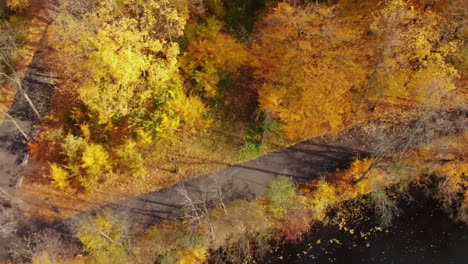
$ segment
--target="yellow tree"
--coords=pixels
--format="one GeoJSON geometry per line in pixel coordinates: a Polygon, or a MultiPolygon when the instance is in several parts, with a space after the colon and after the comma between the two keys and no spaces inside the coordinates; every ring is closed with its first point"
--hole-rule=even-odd
{"type": "Polygon", "coordinates": [[[6,0],[6,5],[10,8],[14,10],[21,10],[25,9],[30,6],[30,1],[28,0],[6,0]]]}
{"type": "Polygon", "coordinates": [[[455,88],[452,82],[453,78],[457,76],[457,72],[451,64],[447,63],[448,58],[456,52],[458,43],[446,37],[446,32],[443,25],[449,22],[429,9],[416,9],[401,0],[389,0],[383,8],[375,13],[376,20],[371,24],[371,30],[379,35],[381,42],[381,51],[379,59],[372,72],[368,83],[364,88],[363,95],[368,97],[392,102],[404,98],[428,104],[437,104],[442,97],[455,88]]]}
{"type": "Polygon", "coordinates": [[[248,53],[243,45],[239,43],[231,36],[221,32],[222,25],[214,18],[207,19],[206,24],[188,26],[186,36],[189,42],[189,45],[181,60],[181,67],[187,76],[195,82],[195,90],[206,98],[211,99],[215,99],[221,95],[218,89],[219,82],[228,75],[235,72],[241,65],[246,63],[248,57],[248,53]]]}
{"type": "Polygon", "coordinates": [[[355,87],[361,85],[365,79],[365,69],[357,63],[359,55],[353,47],[354,43],[364,32],[354,28],[351,24],[341,23],[339,18],[335,15],[333,8],[320,5],[309,5],[303,8],[294,7],[286,3],[280,3],[263,21],[264,27],[258,40],[253,43],[251,51],[253,56],[252,64],[255,68],[255,75],[258,81],[259,102],[261,109],[269,111],[276,118],[283,122],[286,136],[292,139],[305,138],[322,134],[329,131],[335,132],[342,128],[352,108],[352,92],[355,87]]]}
{"type": "Polygon", "coordinates": [[[72,142],[77,148],[63,147],[63,160],[64,166],[51,164],[51,175],[55,186],[67,190],[80,185],[91,193],[106,177],[106,173],[113,169],[141,178],[145,176],[143,159],[138,151],[140,146],[164,140],[173,140],[184,134],[189,134],[206,125],[204,118],[205,107],[200,98],[189,94],[184,88],[178,64],[180,54],[179,45],[173,40],[182,36],[188,16],[187,0],[163,0],[153,1],[122,0],[118,1],[64,1],[59,16],[50,29],[50,36],[59,54],[59,60],[64,69],[58,69],[65,79],[70,79],[60,83],[59,92],[65,93],[57,98],[64,98],[71,104],[64,106],[70,126],[65,129],[69,135],[63,139],[62,147],[70,145],[67,139],[73,138],[72,142]]]}
{"type": "Polygon", "coordinates": [[[79,224],[76,231],[77,236],[83,245],[83,249],[91,255],[91,263],[128,263],[127,255],[129,247],[129,238],[128,231],[123,223],[114,219],[108,213],[102,213],[93,218],[82,220],[79,224]]]}
{"type": "Polygon", "coordinates": [[[193,130],[195,124],[200,124],[205,110],[198,97],[190,96],[184,91],[178,68],[179,45],[171,39],[182,36],[187,17],[187,1],[144,1],[128,0],[130,1],[102,2],[91,8],[85,6],[78,11],[79,15],[67,13],[57,19],[58,23],[52,29],[52,35],[56,41],[58,48],[70,57],[75,56],[80,60],[78,69],[84,73],[80,75],[81,81],[77,88],[78,99],[86,106],[89,119],[87,122],[108,128],[117,127],[139,131],[153,138],[172,138],[179,129],[193,130]],[[79,37],[71,36],[69,28],[77,30],[79,37]]]}

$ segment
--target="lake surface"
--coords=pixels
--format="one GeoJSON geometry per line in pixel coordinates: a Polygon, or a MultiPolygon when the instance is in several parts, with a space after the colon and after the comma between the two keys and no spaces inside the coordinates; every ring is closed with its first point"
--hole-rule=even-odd
{"type": "Polygon", "coordinates": [[[455,223],[437,206],[437,202],[425,197],[420,197],[412,202],[403,201],[400,205],[402,212],[395,220],[391,227],[381,229],[376,223],[376,218],[372,215],[362,222],[348,224],[348,231],[341,230],[337,225],[315,225],[302,242],[295,244],[286,244],[263,258],[256,261],[260,263],[387,263],[404,263],[413,264],[420,263],[463,264],[468,263],[468,226],[455,223]],[[367,223],[363,226],[363,222],[367,223]]]}

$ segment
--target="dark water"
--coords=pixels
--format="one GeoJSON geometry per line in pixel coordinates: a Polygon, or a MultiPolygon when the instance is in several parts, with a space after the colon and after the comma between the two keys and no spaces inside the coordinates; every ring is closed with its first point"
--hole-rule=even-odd
{"type": "Polygon", "coordinates": [[[378,227],[376,220],[373,216],[363,221],[347,224],[353,231],[343,231],[336,225],[325,226],[315,225],[303,241],[297,244],[287,244],[282,246],[276,251],[256,262],[261,263],[396,263],[406,263],[410,264],[423,263],[459,263],[468,264],[468,230],[467,226],[454,223],[438,206],[436,202],[430,199],[418,197],[414,202],[401,202],[400,206],[403,211],[390,228],[382,229],[378,227]],[[364,228],[363,222],[367,222],[364,228]]]}

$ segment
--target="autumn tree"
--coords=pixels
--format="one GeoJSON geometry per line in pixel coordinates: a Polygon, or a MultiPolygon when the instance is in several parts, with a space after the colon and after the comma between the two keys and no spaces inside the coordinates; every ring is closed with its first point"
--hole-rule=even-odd
{"type": "Polygon", "coordinates": [[[30,6],[30,1],[28,0],[6,0],[6,4],[10,9],[18,11],[19,10],[23,10],[30,6]]]}
{"type": "Polygon", "coordinates": [[[225,33],[221,32],[222,27],[221,22],[213,18],[208,18],[204,24],[192,24],[187,27],[186,32],[186,37],[190,43],[181,60],[181,67],[190,81],[194,83],[195,89],[199,94],[208,99],[216,99],[222,96],[222,91],[219,87],[219,83],[229,75],[235,73],[240,66],[247,62],[248,55],[244,46],[236,41],[233,37],[225,33]]]}
{"type": "Polygon", "coordinates": [[[76,187],[82,187],[85,191],[90,192],[94,191],[98,186],[98,184],[112,168],[112,164],[109,153],[102,145],[94,143],[88,143],[86,139],[68,134],[63,140],[61,147],[61,153],[64,157],[65,165],[62,166],[56,163],[51,163],[50,165],[52,185],[65,191],[70,191],[76,187]]]}
{"type": "Polygon", "coordinates": [[[458,75],[453,66],[447,62],[448,58],[456,52],[458,43],[444,36],[448,33],[444,27],[449,22],[431,10],[418,10],[401,0],[387,1],[385,7],[376,12],[376,18],[370,29],[381,37],[381,52],[377,63],[364,90],[364,96],[368,95],[388,100],[394,101],[399,98],[407,98],[428,104],[437,104],[444,95],[456,88],[451,80],[458,75]]]}
{"type": "Polygon", "coordinates": [[[170,1],[162,0],[157,2],[149,1],[103,2],[97,4],[89,11],[85,11],[76,16],[65,12],[51,31],[58,49],[67,54],[74,54],[84,62],[78,69],[85,73],[79,77],[84,77],[77,88],[78,99],[87,108],[88,124],[102,126],[106,129],[118,126],[149,135],[154,139],[172,139],[178,130],[191,131],[202,126],[202,117],[205,110],[198,97],[188,95],[184,90],[177,65],[179,53],[179,45],[172,40],[182,35],[187,16],[183,1],[170,1]],[[69,28],[77,29],[80,38],[71,36],[69,28]]]}
{"type": "Polygon", "coordinates": [[[335,132],[342,128],[352,108],[351,98],[354,87],[361,85],[365,79],[365,72],[363,67],[355,62],[359,55],[353,48],[353,42],[364,33],[346,23],[342,23],[333,11],[333,7],[311,4],[304,7],[294,7],[286,3],[280,3],[262,22],[265,26],[257,40],[253,43],[251,51],[253,55],[252,64],[255,68],[255,75],[257,79],[260,108],[268,111],[276,118],[284,123],[285,134],[292,139],[312,137],[330,131],[335,132]]]}
{"type": "Polygon", "coordinates": [[[83,244],[85,252],[90,254],[94,263],[127,263],[127,255],[129,248],[129,244],[130,238],[125,224],[114,217],[106,213],[104,213],[92,218],[82,220],[78,225],[76,232],[79,239],[83,244]]]}
{"type": "Polygon", "coordinates": [[[283,176],[279,176],[279,177],[269,182],[268,187],[266,192],[267,204],[267,211],[275,217],[279,218],[284,216],[287,210],[293,206],[295,202],[294,200],[297,194],[295,185],[290,178],[283,176]]]}
{"type": "Polygon", "coordinates": [[[185,88],[179,68],[180,47],[176,40],[183,36],[188,13],[187,1],[182,0],[174,1],[96,1],[64,1],[60,9],[60,13],[48,32],[58,53],[58,60],[61,66],[59,74],[67,77],[59,85],[58,98],[66,98],[68,105],[63,106],[66,124],[61,124],[68,135],[62,139],[63,162],[65,166],[57,164],[51,164],[53,184],[59,188],[68,189],[74,185],[82,186],[87,190],[92,190],[114,166],[117,171],[139,178],[145,177],[144,162],[139,150],[145,146],[170,142],[183,135],[189,135],[205,127],[207,123],[204,117],[206,108],[200,97],[190,93],[185,88]],[[64,146],[71,142],[76,144],[75,149],[64,146]]]}
{"type": "MultiPolygon", "coordinates": [[[[355,118],[362,105],[363,100],[372,101],[373,107],[379,103],[396,103],[404,100],[419,104],[433,105],[455,88],[451,80],[458,75],[449,61],[458,49],[459,41],[451,37],[452,28],[447,20],[430,9],[414,9],[402,0],[387,1],[371,14],[358,10],[350,11],[340,6],[326,6],[318,4],[309,4],[304,7],[281,3],[262,21],[265,26],[252,48],[253,59],[261,109],[271,112],[273,116],[283,122],[286,135],[290,138],[305,138],[325,133],[338,131],[355,118]]],[[[349,10],[350,4],[345,0],[344,4],[349,10]]]]}

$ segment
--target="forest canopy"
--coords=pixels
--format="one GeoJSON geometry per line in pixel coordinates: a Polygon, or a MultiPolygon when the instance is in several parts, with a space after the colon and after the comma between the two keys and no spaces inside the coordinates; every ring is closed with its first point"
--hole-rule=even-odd
{"type": "MultiPolygon", "coordinates": [[[[40,124],[40,135],[28,145],[32,156],[40,161],[43,176],[55,192],[78,193],[89,198],[100,188],[117,189],[124,195],[136,194],[157,189],[214,169],[248,159],[293,143],[319,136],[335,136],[363,122],[377,120],[398,122],[400,118],[423,112],[454,107],[464,98],[463,80],[466,70],[466,49],[463,10],[458,2],[408,0],[364,1],[298,1],[156,0],[79,1],[64,0],[54,3],[54,17],[47,26],[44,43],[52,47],[46,51],[49,70],[57,80],[49,112],[40,124]]],[[[7,1],[1,25],[2,37],[13,35],[18,18],[39,7],[36,1],[7,1]]],[[[1,44],[3,58],[13,61],[19,57],[20,46],[34,31],[29,29],[24,36],[18,30],[15,38],[4,37],[1,44]]],[[[2,81],[8,83],[15,71],[1,63],[2,81]]]]}
{"type": "Polygon", "coordinates": [[[249,126],[241,153],[255,153],[265,141],[267,133],[274,132],[275,136],[292,142],[326,134],[335,135],[347,128],[372,116],[385,115],[388,107],[396,109],[402,105],[414,107],[435,108],[456,88],[453,82],[459,75],[453,61],[458,56],[462,42],[458,24],[429,7],[417,3],[394,0],[381,2],[377,7],[372,3],[360,3],[360,11],[353,9],[350,1],[341,1],[337,4],[292,1],[239,4],[238,9],[222,1],[206,1],[206,6],[201,2],[185,0],[171,1],[149,1],[123,0],[114,2],[100,1],[62,1],[59,14],[48,31],[56,52],[57,73],[65,77],[54,100],[63,108],[57,111],[55,129],[60,129],[62,139],[53,139],[61,152],[52,160],[51,171],[56,186],[82,186],[90,176],[93,183],[84,184],[89,188],[102,180],[102,175],[110,172],[135,173],[143,177],[146,173],[143,150],[150,145],[164,149],[183,138],[190,138],[231,122],[249,126]],[[256,26],[245,32],[230,21],[242,8],[256,15],[256,26]],[[85,157],[101,158],[101,166],[92,168],[85,164],[85,157]],[[226,117],[248,111],[252,101],[255,106],[247,116],[235,121],[226,117]],[[82,142],[76,152],[65,151],[71,142],[82,142]],[[139,161],[133,167],[125,163],[139,161]],[[257,14],[266,7],[261,16],[257,14]],[[98,170],[90,174],[87,170],[98,170]]]}
{"type": "MultiPolygon", "coordinates": [[[[127,217],[128,211],[109,207],[74,223],[75,237],[85,261],[123,263],[142,261],[168,263],[245,263],[253,253],[266,252],[272,240],[297,242],[315,222],[328,222],[331,210],[341,230],[353,234],[347,227],[339,205],[360,199],[375,210],[383,225],[389,225],[399,211],[395,197],[405,194],[412,184],[425,187],[455,220],[466,223],[468,202],[465,145],[468,135],[464,129],[467,98],[467,49],[466,8],[463,0],[368,0],[112,0],[59,0],[53,1],[7,0],[0,3],[0,111],[22,134],[11,139],[14,144],[29,149],[20,166],[32,164],[18,180],[19,192],[31,207],[27,214],[42,221],[74,218],[77,212],[85,212],[135,196],[163,189],[171,203],[161,203],[169,211],[146,212],[158,202],[137,198],[145,207],[136,213],[144,220],[127,217]],[[182,221],[169,221],[149,228],[146,215],[180,217],[182,221]],[[13,107],[7,112],[8,106],[24,102],[36,115],[30,120],[13,107]],[[253,169],[244,165],[266,153],[279,150],[289,154],[286,160],[272,154],[253,161],[253,169]],[[184,184],[189,178],[209,174],[199,186],[184,184]],[[221,170],[242,162],[242,176],[221,170]],[[287,147],[305,140],[306,149],[287,147]]],[[[61,244],[60,236],[49,244],[50,234],[39,233],[27,238],[31,246],[19,259],[36,263],[76,257],[78,250],[65,254],[50,251],[51,245],[61,244]]],[[[13,209],[0,214],[1,236],[10,236],[17,225],[13,209]]]]}

